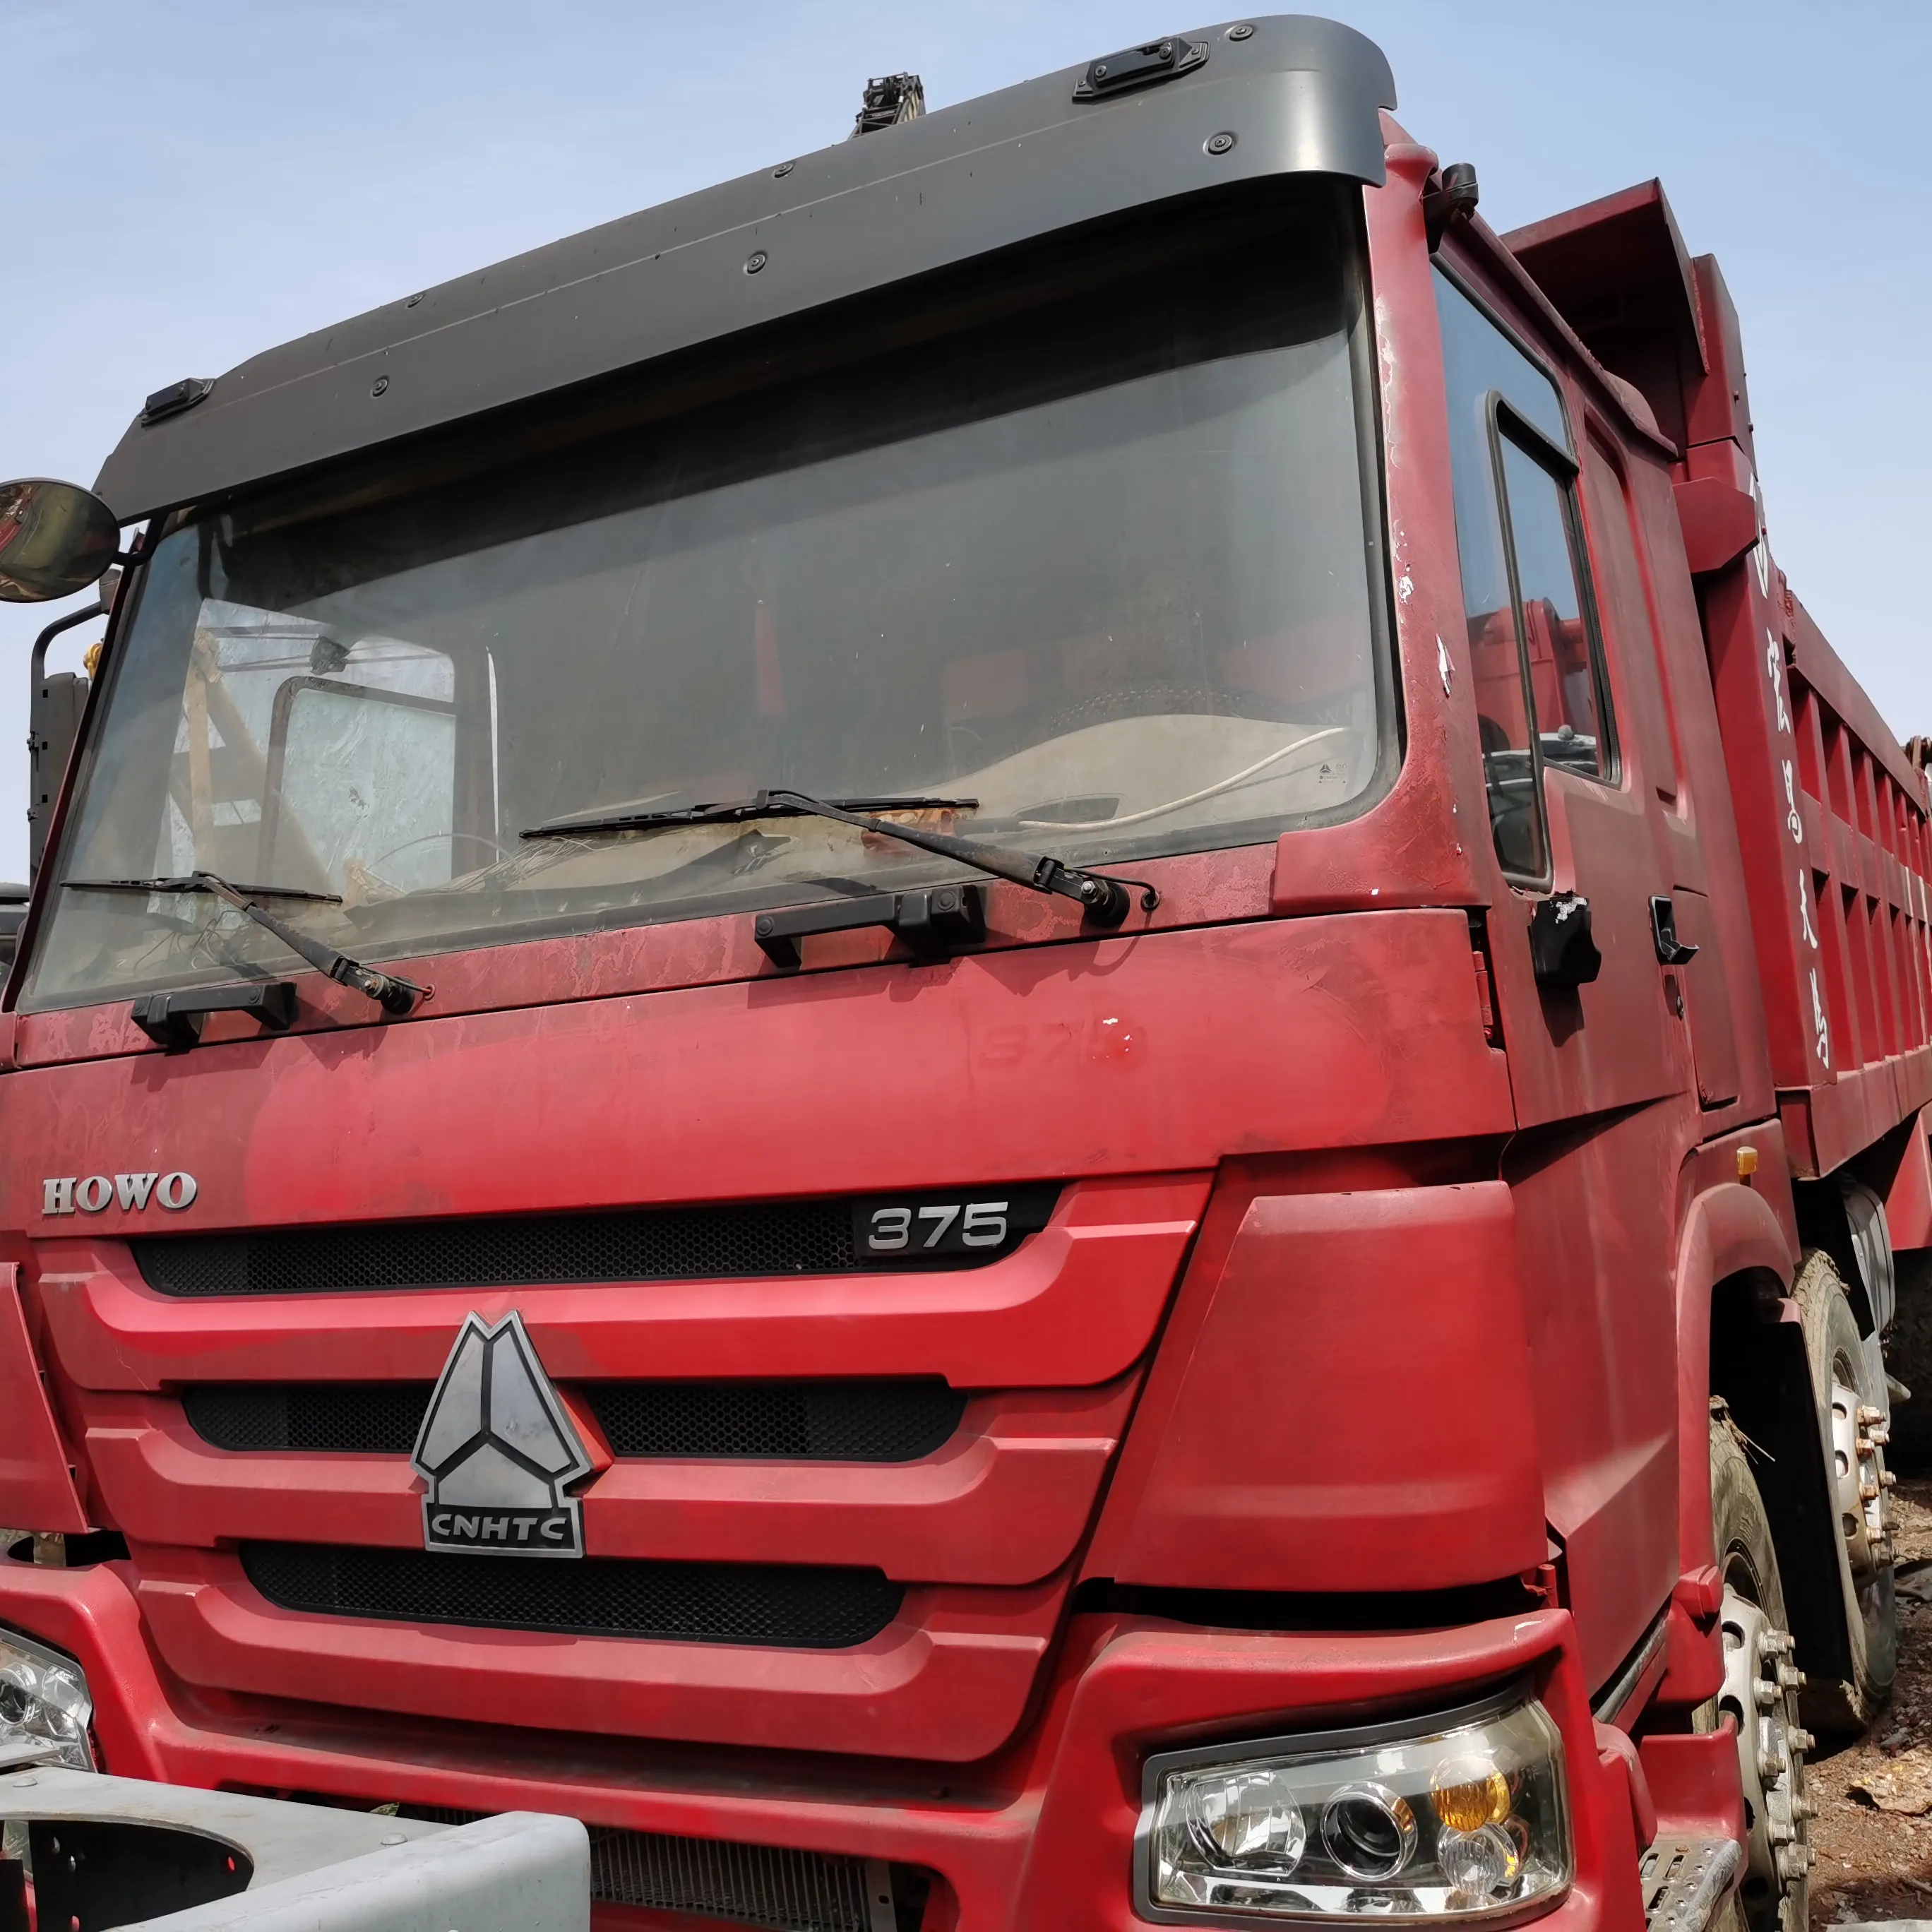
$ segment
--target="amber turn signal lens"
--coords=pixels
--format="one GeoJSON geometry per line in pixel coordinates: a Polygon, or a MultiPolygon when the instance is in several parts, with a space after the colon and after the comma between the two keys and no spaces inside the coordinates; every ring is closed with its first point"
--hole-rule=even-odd
{"type": "Polygon", "coordinates": [[[1431,1780],[1430,1802],[1441,1824],[1461,1832],[1473,1832],[1504,1819],[1510,1810],[1508,1784],[1501,1772],[1479,1760],[1464,1758],[1441,1766],[1431,1780]]]}

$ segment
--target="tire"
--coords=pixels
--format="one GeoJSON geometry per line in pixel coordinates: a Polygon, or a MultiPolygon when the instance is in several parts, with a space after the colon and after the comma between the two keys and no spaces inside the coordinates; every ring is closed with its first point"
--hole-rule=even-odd
{"type": "Polygon", "coordinates": [[[1823,1732],[1851,1736],[1864,1730],[1889,1700],[1896,1670],[1897,1634],[1889,1535],[1886,1521],[1886,1486],[1882,1428],[1874,1441],[1870,1432],[1886,1407],[1884,1388],[1870,1366],[1860,1330],[1834,1264],[1828,1254],[1814,1251],[1805,1256],[1794,1291],[1802,1316],[1827,1472],[1836,1485],[1833,1514],[1840,1526],[1838,1554],[1852,1672],[1840,1682],[1814,1682],[1804,1700],[1807,1721],[1823,1732]]]}
{"type": "Polygon", "coordinates": [[[1810,1862],[1803,1753],[1811,1741],[1798,1723],[1798,1694],[1804,1679],[1790,1660],[1793,1646],[1786,1626],[1784,1594],[1768,1518],[1742,1440],[1720,1411],[1712,1416],[1709,1446],[1714,1548],[1724,1589],[1719,1621],[1725,1660],[1725,1688],[1694,1714],[1694,1728],[1709,1732],[1729,1717],[1736,1725],[1746,1813],[1746,1861],[1738,1887],[1712,1932],[1807,1932],[1810,1862]]]}

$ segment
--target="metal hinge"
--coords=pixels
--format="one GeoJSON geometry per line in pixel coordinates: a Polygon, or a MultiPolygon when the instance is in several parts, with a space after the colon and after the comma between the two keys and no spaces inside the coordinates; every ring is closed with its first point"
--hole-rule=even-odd
{"type": "Polygon", "coordinates": [[[1499,1010],[1484,914],[1474,911],[1468,916],[1473,964],[1480,1016],[1486,1040],[1490,1047],[1501,1048],[1503,1042],[1499,1010]]]}

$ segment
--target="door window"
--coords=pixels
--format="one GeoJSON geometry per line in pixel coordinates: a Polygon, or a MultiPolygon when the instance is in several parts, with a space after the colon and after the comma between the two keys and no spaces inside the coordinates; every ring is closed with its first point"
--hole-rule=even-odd
{"type": "Polygon", "coordinates": [[[1549,455],[1532,452],[1536,438],[1523,436],[1506,415],[1499,413],[1498,443],[1516,579],[1518,625],[1527,665],[1544,761],[1600,778],[1610,776],[1596,662],[1586,622],[1571,484],[1552,472],[1549,455]]]}
{"type": "Polygon", "coordinates": [[[1666,704],[1670,673],[1660,642],[1647,568],[1640,556],[1640,516],[1622,460],[1609,435],[1594,429],[1586,439],[1583,478],[1592,559],[1599,598],[1599,619],[1606,634],[1606,651],[1617,656],[1622,676],[1625,744],[1634,737],[1655,795],[1674,804],[1679,799],[1679,760],[1674,709],[1666,704]]]}
{"type": "Polygon", "coordinates": [[[1443,341],[1458,547],[1465,597],[1467,646],[1479,718],[1492,836],[1499,862],[1508,876],[1530,884],[1547,878],[1550,856],[1540,775],[1546,763],[1606,781],[1615,773],[1607,703],[1575,503],[1575,463],[1560,398],[1552,380],[1438,268],[1436,288],[1443,341]]]}

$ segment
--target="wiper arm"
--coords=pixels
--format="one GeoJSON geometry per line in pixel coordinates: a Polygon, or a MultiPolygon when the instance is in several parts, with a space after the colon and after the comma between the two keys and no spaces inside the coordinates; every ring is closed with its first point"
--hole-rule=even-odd
{"type": "Polygon", "coordinates": [[[62,882],[64,890],[115,891],[147,893],[199,893],[214,896],[267,931],[328,978],[361,992],[393,1015],[408,1014],[428,990],[406,980],[370,968],[290,926],[255,902],[258,896],[324,904],[341,904],[340,896],[295,889],[238,885],[205,871],[179,877],[142,879],[67,880],[62,882]]]}
{"type": "Polygon", "coordinates": [[[812,815],[852,826],[950,858],[1040,893],[1065,897],[1081,905],[1089,921],[1108,928],[1123,923],[1133,902],[1126,885],[1140,885],[1142,909],[1151,912],[1160,903],[1156,890],[1140,880],[1125,881],[1069,866],[1051,856],[1012,853],[984,843],[898,824],[856,808],[870,805],[895,810],[972,806],[977,801],[927,799],[826,800],[787,788],[761,790],[747,800],[662,812],[615,815],[602,820],[554,822],[522,833],[526,838],[654,829],[658,826],[732,822],[778,815],[812,815]]]}
{"type": "Polygon", "coordinates": [[[746,800],[649,810],[622,811],[597,816],[551,820],[520,833],[524,840],[559,838],[577,834],[597,835],[650,830],[668,826],[737,823],[774,816],[810,815],[826,808],[860,812],[895,810],[975,809],[980,802],[976,799],[928,796],[869,796],[804,802],[804,795],[776,791],[760,791],[746,800]]]}
{"type": "MultiPolygon", "coordinates": [[[[112,891],[163,894],[196,894],[211,892],[212,888],[202,884],[203,874],[145,878],[113,878],[98,880],[64,880],[60,883],[63,890],[112,891]]],[[[340,896],[298,889],[252,884],[236,884],[224,881],[230,891],[259,898],[275,898],[332,904],[342,904],[340,896]]]]}

